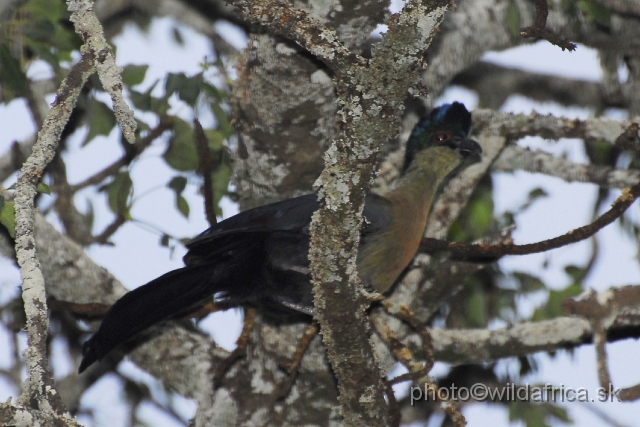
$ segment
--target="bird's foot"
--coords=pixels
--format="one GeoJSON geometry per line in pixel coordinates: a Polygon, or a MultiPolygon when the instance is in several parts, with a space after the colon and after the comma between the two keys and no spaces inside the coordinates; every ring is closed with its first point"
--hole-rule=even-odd
{"type": "Polygon", "coordinates": [[[319,329],[316,323],[313,323],[307,327],[303,335],[298,342],[296,349],[291,359],[281,363],[282,368],[287,371],[288,375],[287,379],[279,386],[277,399],[283,399],[288,395],[295,381],[304,355],[312,340],[317,334],[319,329]]]}
{"type": "Polygon", "coordinates": [[[239,359],[246,356],[246,352],[251,332],[252,331],[256,316],[256,310],[253,308],[248,308],[245,312],[245,317],[242,332],[236,342],[236,347],[219,365],[216,370],[213,380],[214,388],[216,388],[220,385],[223,378],[228,369],[239,359]]]}

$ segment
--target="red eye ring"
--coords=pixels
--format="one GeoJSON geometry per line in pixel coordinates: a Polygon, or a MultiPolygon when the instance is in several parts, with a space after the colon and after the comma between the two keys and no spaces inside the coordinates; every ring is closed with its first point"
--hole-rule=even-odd
{"type": "Polygon", "coordinates": [[[435,142],[440,143],[444,142],[450,139],[451,137],[449,133],[445,132],[439,132],[435,134],[434,138],[435,142]]]}

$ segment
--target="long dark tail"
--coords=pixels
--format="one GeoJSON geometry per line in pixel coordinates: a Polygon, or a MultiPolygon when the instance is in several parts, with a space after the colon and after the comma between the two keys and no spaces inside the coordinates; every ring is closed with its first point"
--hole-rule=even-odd
{"type": "Polygon", "coordinates": [[[82,349],[83,358],[79,368],[80,374],[89,366],[106,355],[110,351],[136,334],[191,307],[205,298],[222,290],[221,286],[225,282],[224,278],[216,277],[216,269],[208,265],[200,264],[186,267],[169,272],[138,288],[126,294],[114,304],[106,315],[97,332],[83,344],[82,349]]]}

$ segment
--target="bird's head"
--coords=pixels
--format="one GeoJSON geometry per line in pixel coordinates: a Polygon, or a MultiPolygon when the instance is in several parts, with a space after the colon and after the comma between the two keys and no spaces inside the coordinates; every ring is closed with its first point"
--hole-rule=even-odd
{"type": "Polygon", "coordinates": [[[468,137],[471,125],[471,115],[463,104],[455,102],[451,104],[445,104],[432,110],[430,114],[421,118],[412,131],[407,144],[403,171],[406,171],[418,152],[434,147],[446,147],[454,151],[462,158],[480,154],[482,150],[478,142],[468,137]]]}

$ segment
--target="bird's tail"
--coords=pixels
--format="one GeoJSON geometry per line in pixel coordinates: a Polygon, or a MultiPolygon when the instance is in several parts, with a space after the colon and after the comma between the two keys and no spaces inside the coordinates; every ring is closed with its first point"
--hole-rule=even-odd
{"type": "Polygon", "coordinates": [[[193,306],[205,298],[222,290],[221,285],[225,282],[224,278],[216,277],[216,270],[207,265],[200,264],[185,267],[169,272],[138,288],[126,294],[114,304],[106,315],[97,332],[83,344],[82,349],[83,358],[79,368],[79,373],[83,372],[86,368],[103,357],[110,351],[136,334],[193,306]]]}

